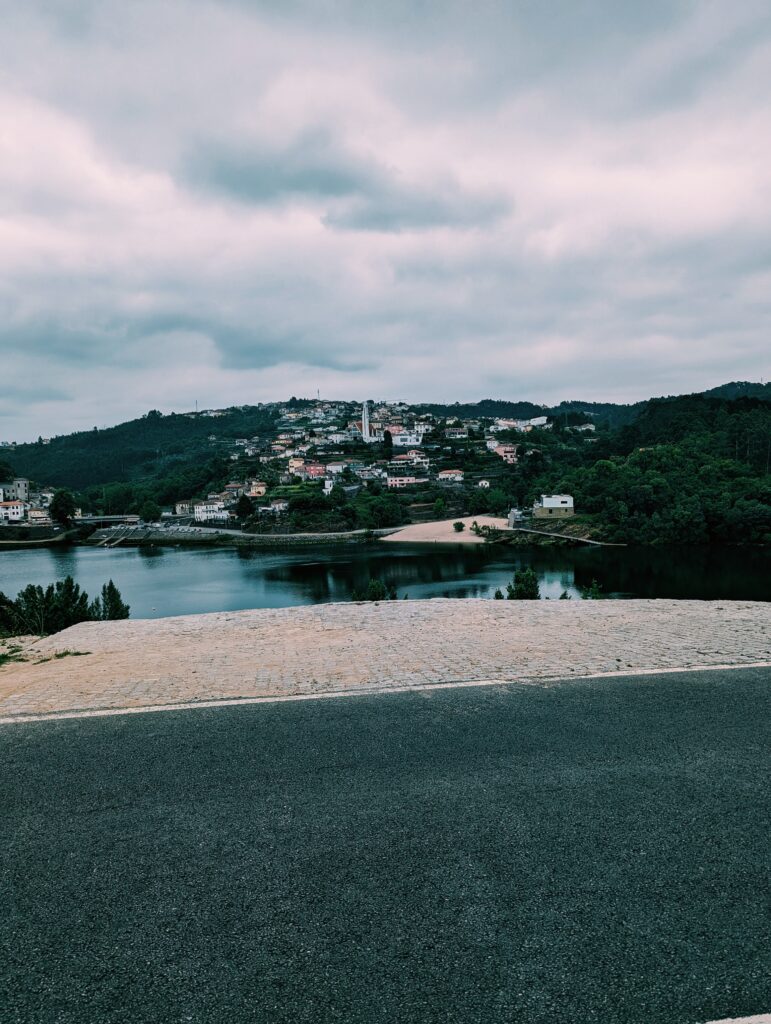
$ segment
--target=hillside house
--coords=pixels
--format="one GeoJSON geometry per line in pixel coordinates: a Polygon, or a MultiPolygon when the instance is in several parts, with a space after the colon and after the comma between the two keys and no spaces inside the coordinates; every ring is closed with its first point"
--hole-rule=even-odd
{"type": "Polygon", "coordinates": [[[10,502],[17,501],[28,502],[30,497],[30,484],[28,479],[24,478],[16,478],[10,481],[0,482],[0,501],[5,502],[10,502]]]}
{"type": "Polygon", "coordinates": [[[500,457],[501,457],[506,464],[512,465],[516,463],[518,458],[517,445],[497,444],[492,453],[500,457]]]}
{"type": "Polygon", "coordinates": [[[574,515],[574,502],[572,496],[563,494],[549,495],[542,494],[539,500],[534,503],[533,510],[533,516],[536,518],[563,518],[574,515]]]}
{"type": "Polygon", "coordinates": [[[0,501],[0,522],[11,523],[17,523],[21,522],[25,519],[26,507],[24,501],[14,500],[8,501],[0,501]]]}
{"type": "Polygon", "coordinates": [[[208,499],[204,502],[198,502],[193,505],[193,513],[195,521],[201,523],[216,522],[220,523],[227,522],[229,518],[229,514],[226,509],[222,500],[216,500],[208,499]]]}
{"type": "Polygon", "coordinates": [[[43,509],[35,508],[28,509],[27,518],[30,525],[43,526],[48,526],[52,525],[52,521],[47,511],[43,509]]]}
{"type": "Polygon", "coordinates": [[[428,483],[428,478],[421,478],[411,475],[388,475],[386,479],[388,489],[399,489],[420,484],[428,483]]]}

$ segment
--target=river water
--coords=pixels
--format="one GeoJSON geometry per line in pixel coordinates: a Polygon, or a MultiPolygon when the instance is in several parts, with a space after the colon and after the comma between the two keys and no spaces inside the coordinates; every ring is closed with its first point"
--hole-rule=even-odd
{"type": "Polygon", "coordinates": [[[617,597],[771,600],[771,552],[754,549],[544,548],[514,549],[461,546],[388,545],[346,546],[276,551],[214,548],[138,548],[112,549],[81,547],[0,551],[0,590],[12,597],[29,582],[44,585],[70,574],[93,598],[111,577],[132,609],[132,617],[153,617],[239,609],[280,607],[349,600],[354,589],[362,589],[371,576],[396,587],[399,598],[492,598],[496,588],[503,589],[517,567],[533,567],[539,578],[542,597],[557,599],[564,590],[575,599],[596,578],[607,595],[617,597]]]}

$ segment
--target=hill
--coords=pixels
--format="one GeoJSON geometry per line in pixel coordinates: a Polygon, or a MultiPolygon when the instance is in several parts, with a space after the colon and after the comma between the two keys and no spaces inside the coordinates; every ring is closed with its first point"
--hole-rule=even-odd
{"type": "Polygon", "coordinates": [[[42,483],[79,490],[92,485],[173,476],[181,472],[187,473],[219,455],[219,441],[243,437],[272,436],[278,413],[271,407],[240,407],[225,410],[215,418],[202,414],[164,414],[153,410],[140,418],[110,428],[79,432],[54,438],[49,442],[20,445],[3,456],[16,474],[42,483]]]}
{"type": "Polygon", "coordinates": [[[735,382],[731,382],[708,390],[704,392],[704,396],[730,399],[734,399],[742,397],[757,398],[767,401],[771,401],[771,383],[735,382]]]}

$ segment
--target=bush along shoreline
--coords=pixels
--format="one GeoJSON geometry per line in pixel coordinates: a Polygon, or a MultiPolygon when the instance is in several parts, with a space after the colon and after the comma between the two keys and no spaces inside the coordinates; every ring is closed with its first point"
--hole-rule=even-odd
{"type": "Polygon", "coordinates": [[[51,635],[81,622],[126,619],[130,614],[130,606],[124,602],[118,589],[112,580],[103,585],[100,595],[90,601],[87,593],[81,589],[70,575],[63,580],[50,584],[45,589],[38,585],[30,584],[19,592],[14,601],[0,591],[0,636],[26,635],[31,634],[41,636],[51,635]]]}

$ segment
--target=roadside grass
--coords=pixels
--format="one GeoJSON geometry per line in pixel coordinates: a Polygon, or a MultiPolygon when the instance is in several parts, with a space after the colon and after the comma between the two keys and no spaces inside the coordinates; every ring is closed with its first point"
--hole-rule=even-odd
{"type": "Polygon", "coordinates": [[[50,656],[39,659],[34,664],[41,664],[55,660],[59,660],[68,657],[79,657],[88,655],[92,653],[88,651],[79,651],[66,649],[66,650],[56,652],[50,656]]]}
{"type": "Polygon", "coordinates": [[[23,648],[17,644],[9,644],[5,650],[0,650],[0,666],[11,663],[24,661],[26,660],[23,653],[23,648]]]}

